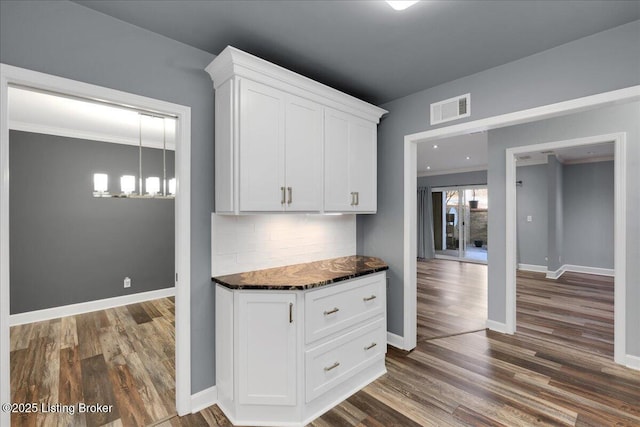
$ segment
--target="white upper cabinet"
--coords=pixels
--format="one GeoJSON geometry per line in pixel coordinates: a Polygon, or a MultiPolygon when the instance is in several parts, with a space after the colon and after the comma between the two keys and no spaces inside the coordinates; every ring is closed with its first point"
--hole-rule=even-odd
{"type": "Polygon", "coordinates": [[[234,48],[228,46],[206,69],[212,77],[216,91],[215,106],[215,208],[217,213],[236,214],[258,212],[337,212],[372,213],[376,211],[376,127],[380,118],[386,111],[234,48]]]}
{"type": "Polygon", "coordinates": [[[324,183],[324,212],[335,212],[375,213],[377,205],[377,138],[376,125],[349,114],[330,109],[325,109],[325,146],[324,183]]]}
{"type": "Polygon", "coordinates": [[[285,139],[285,107],[284,94],[277,90],[248,80],[242,79],[239,83],[240,87],[239,154],[239,170],[240,178],[239,183],[240,211],[280,211],[284,206],[281,202],[283,193],[282,189],[285,185],[284,167],[285,139]]]}

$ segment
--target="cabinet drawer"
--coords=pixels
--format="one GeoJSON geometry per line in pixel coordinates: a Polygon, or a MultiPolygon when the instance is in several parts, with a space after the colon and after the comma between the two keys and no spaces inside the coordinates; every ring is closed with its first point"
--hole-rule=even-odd
{"type": "Polygon", "coordinates": [[[384,356],[386,349],[386,325],[383,319],[378,319],[372,323],[343,335],[336,339],[306,352],[305,356],[306,402],[310,402],[333,387],[341,383],[368,366],[372,362],[384,356]]]}
{"type": "Polygon", "coordinates": [[[384,312],[386,307],[385,296],[385,273],[379,273],[357,279],[352,282],[308,292],[305,296],[305,342],[310,343],[384,312]]]}

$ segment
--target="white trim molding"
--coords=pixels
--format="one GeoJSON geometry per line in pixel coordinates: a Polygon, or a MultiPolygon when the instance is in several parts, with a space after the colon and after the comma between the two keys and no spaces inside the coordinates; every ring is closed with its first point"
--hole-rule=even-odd
{"type": "MultiPolygon", "coordinates": [[[[10,341],[9,207],[9,157],[8,89],[10,85],[14,85],[81,98],[125,106],[155,113],[173,116],[177,119],[175,164],[177,192],[175,206],[175,261],[177,278],[175,283],[176,339],[176,408],[179,415],[191,413],[191,354],[190,317],[190,220],[191,196],[190,192],[191,166],[191,111],[190,107],[34,71],[0,63],[0,402],[11,402],[9,361],[10,341]]],[[[0,413],[0,425],[10,425],[10,412],[0,413]]]]}
{"type": "Polygon", "coordinates": [[[542,265],[525,264],[519,263],[517,269],[523,271],[534,272],[547,273],[547,267],[542,265]]]}
{"type": "Polygon", "coordinates": [[[214,405],[218,403],[218,395],[216,386],[213,386],[191,395],[191,413],[196,413],[210,406],[214,405]]]}
{"type": "Polygon", "coordinates": [[[558,270],[554,271],[550,271],[546,270],[546,278],[555,280],[559,278],[566,272],[584,273],[587,274],[598,275],[611,277],[615,277],[615,270],[606,268],[583,266],[567,264],[563,264],[558,270]]]}
{"type": "Polygon", "coordinates": [[[640,357],[628,354],[626,355],[625,356],[625,361],[624,365],[629,368],[632,369],[636,370],[640,370],[640,357]]]}
{"type": "MultiPolygon", "coordinates": [[[[403,248],[404,306],[404,338],[415,336],[416,330],[416,260],[415,231],[417,227],[416,219],[417,163],[417,144],[478,132],[551,118],[614,104],[640,100],[640,84],[626,88],[500,115],[407,135],[404,138],[404,193],[403,212],[404,220],[403,229],[404,243],[403,248]]],[[[507,250],[507,282],[515,280],[515,269],[516,265],[515,246],[511,247],[513,254],[507,250]]],[[[514,305],[515,300],[514,296],[505,295],[507,319],[515,317],[514,305]]],[[[624,324],[624,307],[616,312],[616,324],[624,324]]],[[[625,272],[620,269],[620,265],[616,264],[616,281],[623,280],[625,272]]],[[[616,223],[622,220],[625,214],[625,206],[622,206],[622,212],[616,211],[616,223]]],[[[505,327],[505,333],[515,333],[515,321],[505,327]]],[[[616,158],[620,159],[621,152],[616,151],[616,158]]],[[[622,162],[616,162],[617,167],[623,167],[622,162]]],[[[510,178],[515,182],[515,170],[510,178]]],[[[617,299],[625,296],[616,294],[617,299]]],[[[616,346],[619,340],[616,334],[616,346]]],[[[516,224],[505,224],[510,227],[516,224]]]]}
{"type": "Polygon", "coordinates": [[[70,316],[132,304],[173,296],[175,295],[175,287],[172,287],[151,291],[91,301],[44,309],[10,315],[10,326],[13,326],[70,316]]]}
{"type": "Polygon", "coordinates": [[[555,280],[559,279],[567,270],[566,271],[565,265],[561,266],[561,267],[554,271],[547,270],[546,273],[545,278],[555,280]]]}
{"type": "Polygon", "coordinates": [[[504,323],[495,321],[488,319],[487,318],[486,324],[486,328],[493,331],[501,333],[508,333],[507,330],[507,325],[504,323]]]}
{"type": "Polygon", "coordinates": [[[388,331],[387,332],[387,344],[399,349],[404,350],[405,348],[404,343],[404,339],[403,337],[388,331]]]}

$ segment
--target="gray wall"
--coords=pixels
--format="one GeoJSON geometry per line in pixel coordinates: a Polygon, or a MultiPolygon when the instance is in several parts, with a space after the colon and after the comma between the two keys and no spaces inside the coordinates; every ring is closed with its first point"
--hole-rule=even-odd
{"type": "MultiPolygon", "coordinates": [[[[614,225],[612,217],[614,213],[614,165],[612,161],[563,165],[562,204],[562,247],[563,259],[559,265],[548,266],[549,270],[554,271],[563,264],[613,269],[614,225]]],[[[549,232],[547,219],[554,211],[548,211],[548,184],[551,179],[547,164],[517,167],[517,179],[523,181],[522,186],[517,187],[517,243],[519,263],[547,267],[546,257],[548,253],[547,236],[549,232]],[[528,215],[532,216],[532,222],[525,221],[528,215]]]]}
{"type": "Polygon", "coordinates": [[[564,165],[563,180],[563,195],[564,199],[563,222],[563,264],[614,269],[614,161],[603,162],[568,165],[564,165]]]}
{"type": "Polygon", "coordinates": [[[105,15],[68,1],[29,2],[25,1],[1,1],[0,6],[0,62],[12,65],[180,104],[191,107],[191,179],[192,191],[191,214],[191,319],[192,391],[197,392],[213,385],[215,381],[214,352],[214,291],[210,277],[210,215],[214,208],[213,147],[213,83],[203,68],[213,60],[213,55],[105,15]]]}
{"type": "MultiPolygon", "coordinates": [[[[111,191],[119,189],[119,177],[125,174],[138,175],[138,147],[16,131],[10,131],[10,138],[10,266],[11,272],[10,305],[12,314],[165,288],[174,286],[174,200],[113,199],[92,197],[94,172],[109,173],[111,191]],[[124,289],[122,279],[127,276],[132,279],[132,287],[124,289]]],[[[145,148],[142,155],[144,176],[162,176],[162,150],[145,148]]],[[[167,178],[173,177],[174,152],[167,151],[167,178]]]]}
{"type": "Polygon", "coordinates": [[[517,180],[522,180],[522,185],[516,187],[517,195],[517,240],[518,262],[524,264],[547,266],[547,233],[548,227],[547,218],[548,214],[547,209],[548,205],[547,194],[547,164],[537,165],[518,167],[516,172],[517,180]],[[533,221],[527,222],[527,216],[531,216],[533,221]]]}
{"type": "MultiPolygon", "coordinates": [[[[465,93],[471,92],[472,115],[455,123],[474,120],[640,84],[640,20],[628,24],[571,42],[525,58],[407,96],[381,106],[390,112],[382,120],[378,130],[378,210],[376,215],[358,217],[358,252],[383,258],[389,264],[388,327],[392,333],[403,335],[403,205],[404,135],[451,125],[429,126],[429,104],[465,93]]],[[[504,268],[503,253],[489,254],[489,319],[504,321],[504,268]]],[[[501,230],[505,215],[491,215],[489,224],[491,247],[497,249],[504,236],[501,230]]],[[[490,203],[492,212],[504,212],[504,202],[494,198],[490,203]]],[[[488,180],[490,199],[493,192],[490,170],[488,180]]],[[[636,349],[636,354],[640,354],[640,344],[636,349]]],[[[492,163],[504,160],[495,160],[490,157],[492,163]]],[[[494,177],[493,185],[497,185],[494,177]]]]}
{"type": "Polygon", "coordinates": [[[548,259],[546,268],[550,271],[557,271],[563,264],[563,165],[558,160],[555,155],[548,155],[547,172],[548,179],[547,184],[548,213],[547,218],[548,223],[547,238],[547,255],[548,259]]]}
{"type": "Polygon", "coordinates": [[[417,182],[418,187],[439,187],[454,186],[477,185],[483,185],[487,183],[487,170],[478,171],[428,176],[418,177],[417,182]]]}
{"type": "Polygon", "coordinates": [[[613,106],[552,119],[489,131],[489,166],[488,185],[490,189],[489,196],[489,203],[494,213],[489,218],[490,241],[499,243],[489,246],[489,318],[500,323],[505,322],[505,251],[504,244],[506,240],[504,226],[505,196],[505,150],[511,147],[527,145],[621,132],[626,132],[627,140],[627,155],[624,160],[627,168],[627,186],[626,201],[627,209],[626,286],[626,314],[627,354],[640,356],[640,312],[637,308],[640,297],[640,244],[640,226],[637,220],[640,216],[640,120],[640,102],[636,102],[613,106]]]}

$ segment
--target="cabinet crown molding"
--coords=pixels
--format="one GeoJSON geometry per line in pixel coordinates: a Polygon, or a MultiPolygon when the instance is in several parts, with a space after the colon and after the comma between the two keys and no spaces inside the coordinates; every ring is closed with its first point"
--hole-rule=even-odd
{"type": "Polygon", "coordinates": [[[231,46],[227,46],[205,69],[212,79],[215,89],[234,76],[244,77],[258,82],[263,83],[336,109],[344,111],[375,123],[379,123],[380,117],[388,112],[383,109],[308,78],[262,59],[231,46]]]}

